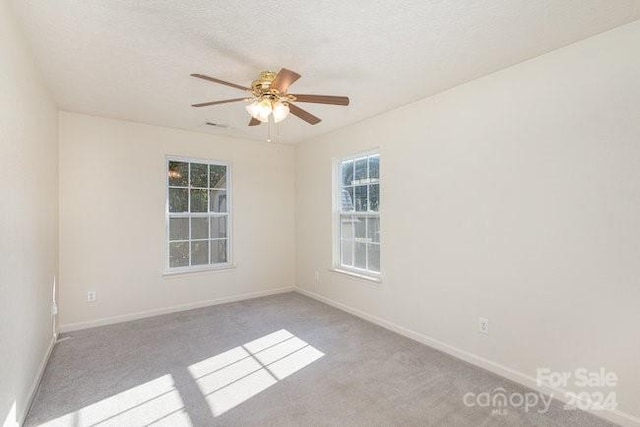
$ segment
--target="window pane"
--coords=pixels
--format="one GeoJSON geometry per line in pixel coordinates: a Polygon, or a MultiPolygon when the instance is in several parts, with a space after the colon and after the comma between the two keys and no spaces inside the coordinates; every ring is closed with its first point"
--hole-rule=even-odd
{"type": "Polygon", "coordinates": [[[370,202],[369,209],[371,211],[379,211],[379,184],[373,184],[369,186],[369,204],[370,202]]]}
{"type": "Polygon", "coordinates": [[[368,244],[368,270],[374,271],[376,272],[380,272],[380,244],[368,244]]]}
{"type": "Polygon", "coordinates": [[[369,242],[380,242],[380,222],[379,218],[367,218],[367,238],[369,242]]]}
{"type": "Polygon", "coordinates": [[[227,263],[227,242],[226,238],[221,240],[211,240],[211,264],[227,263]]]}
{"type": "Polygon", "coordinates": [[[209,183],[210,188],[226,188],[226,171],[227,167],[220,165],[210,165],[210,185],[209,183]]]}
{"type": "Polygon", "coordinates": [[[353,266],[353,241],[341,241],[341,264],[345,266],[353,266]]]}
{"type": "Polygon", "coordinates": [[[366,184],[361,186],[355,186],[355,211],[367,211],[367,188],[366,184]]]}
{"type": "Polygon", "coordinates": [[[366,268],[366,245],[367,244],[355,241],[354,244],[354,267],[364,269],[366,268]]]}
{"type": "Polygon", "coordinates": [[[189,266],[189,242],[170,242],[169,244],[170,268],[189,266]]]}
{"type": "Polygon", "coordinates": [[[190,212],[207,212],[208,196],[208,191],[199,189],[190,189],[191,198],[190,202],[191,206],[190,212]]]}
{"type": "Polygon", "coordinates": [[[346,188],[342,188],[341,193],[341,210],[345,212],[354,211],[354,202],[353,204],[354,196],[354,187],[348,187],[346,188]]]}
{"type": "Polygon", "coordinates": [[[352,217],[342,217],[341,220],[341,238],[344,239],[352,240],[354,237],[354,218],[352,217]]]}
{"type": "Polygon", "coordinates": [[[353,161],[345,161],[347,162],[342,162],[342,184],[346,186],[351,185],[352,185],[353,177],[353,161]]]}
{"type": "Polygon", "coordinates": [[[364,159],[360,159],[355,161],[355,180],[358,181],[366,178],[367,176],[367,160],[365,157],[364,159]]]}
{"type": "Polygon", "coordinates": [[[379,179],[379,157],[377,154],[376,156],[372,156],[368,158],[368,177],[373,180],[378,179],[379,179]]]}
{"type": "Polygon", "coordinates": [[[169,240],[189,240],[189,218],[170,218],[169,240]]]}
{"type": "Polygon", "coordinates": [[[209,237],[208,222],[208,218],[191,218],[191,239],[208,239],[209,237]]]}
{"type": "Polygon", "coordinates": [[[366,223],[365,218],[361,217],[354,217],[354,221],[355,239],[365,239],[366,237],[366,223]]]}
{"type": "Polygon", "coordinates": [[[190,176],[191,177],[190,184],[193,187],[207,188],[208,184],[208,164],[191,163],[191,167],[190,176]]]}
{"type": "Polygon", "coordinates": [[[203,241],[197,241],[191,242],[191,265],[201,265],[209,263],[209,243],[208,239],[203,241]]]}
{"type": "Polygon", "coordinates": [[[209,212],[227,212],[227,190],[210,190],[210,203],[209,212]]]}
{"type": "Polygon", "coordinates": [[[211,238],[223,238],[227,237],[227,216],[220,216],[218,217],[213,217],[210,219],[211,223],[211,238]]]}
{"type": "Polygon", "coordinates": [[[188,212],[188,190],[180,188],[169,188],[169,212],[188,212]]]}
{"type": "Polygon", "coordinates": [[[187,162],[169,161],[168,172],[169,182],[169,186],[178,186],[185,187],[188,185],[189,171],[187,162]]]}

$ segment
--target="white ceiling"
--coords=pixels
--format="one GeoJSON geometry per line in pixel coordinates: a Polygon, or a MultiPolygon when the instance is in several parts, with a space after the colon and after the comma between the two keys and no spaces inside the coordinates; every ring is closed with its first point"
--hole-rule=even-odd
{"type": "Polygon", "coordinates": [[[267,137],[266,125],[248,129],[248,116],[241,103],[192,109],[192,103],[244,96],[243,92],[190,77],[190,73],[202,73],[247,86],[261,70],[286,67],[303,75],[290,92],[350,96],[350,107],[298,104],[324,120],[314,127],[292,116],[280,125],[283,143],[300,141],[353,123],[640,18],[640,0],[356,0],[261,0],[227,1],[217,0],[13,0],[14,9],[22,22],[40,66],[61,109],[164,126],[259,139],[267,137]],[[231,126],[224,130],[203,125],[208,120],[231,126]]]}

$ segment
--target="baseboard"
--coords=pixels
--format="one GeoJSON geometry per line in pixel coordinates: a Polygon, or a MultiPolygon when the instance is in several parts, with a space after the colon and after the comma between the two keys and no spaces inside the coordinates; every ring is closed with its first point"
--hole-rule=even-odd
{"type": "Polygon", "coordinates": [[[200,301],[146,311],[88,321],[60,325],[59,328],[60,333],[75,331],[94,327],[114,324],[156,316],[210,306],[226,303],[235,302],[260,297],[289,292],[295,291],[296,287],[288,286],[269,290],[235,295],[211,300],[200,301]]]}
{"type": "Polygon", "coordinates": [[[57,335],[53,335],[51,341],[45,354],[43,359],[42,359],[38,368],[37,374],[32,383],[29,390],[28,399],[22,411],[17,418],[19,421],[19,426],[23,425],[30,408],[33,402],[47,365],[52,352],[57,340],[57,335]]]}
{"type": "MultiPolygon", "coordinates": [[[[535,378],[513,369],[460,349],[433,338],[398,325],[394,323],[339,302],[327,297],[308,290],[296,287],[296,292],[332,306],[416,341],[486,370],[529,388],[547,395],[551,395],[560,401],[567,402],[567,391],[562,389],[553,387],[539,386],[535,378]]],[[[591,414],[617,424],[630,427],[640,427],[640,419],[629,414],[616,410],[590,410],[591,414]]]]}

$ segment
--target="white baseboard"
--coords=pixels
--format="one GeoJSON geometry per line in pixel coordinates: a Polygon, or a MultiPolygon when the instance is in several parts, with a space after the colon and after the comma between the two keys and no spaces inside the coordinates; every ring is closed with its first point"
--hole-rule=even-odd
{"type": "Polygon", "coordinates": [[[230,296],[211,300],[200,301],[146,311],[111,317],[81,322],[59,325],[59,333],[75,331],[100,326],[108,325],[161,315],[221,304],[240,301],[254,298],[277,294],[295,291],[296,287],[291,286],[230,296]]]}
{"type": "MultiPolygon", "coordinates": [[[[553,387],[539,386],[535,378],[513,369],[491,361],[479,356],[460,349],[433,338],[414,331],[334,300],[325,296],[300,288],[295,288],[296,292],[305,295],[392,331],[469,363],[484,369],[534,390],[553,397],[567,403],[567,391],[562,389],[553,387]]],[[[614,423],[629,427],[640,427],[640,419],[629,414],[616,410],[591,410],[590,413],[614,423]]]]}
{"type": "Polygon", "coordinates": [[[57,340],[57,335],[53,335],[51,341],[45,354],[39,365],[37,373],[30,387],[27,401],[23,408],[22,413],[19,414],[17,418],[19,421],[18,425],[22,426],[23,425],[41,381],[45,370],[52,352],[57,340]]]}

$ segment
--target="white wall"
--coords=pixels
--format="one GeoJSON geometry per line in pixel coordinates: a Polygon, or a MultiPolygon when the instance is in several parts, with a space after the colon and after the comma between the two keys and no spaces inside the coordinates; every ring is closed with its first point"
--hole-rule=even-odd
{"type": "Polygon", "coordinates": [[[514,378],[535,377],[538,366],[563,371],[604,367],[620,376],[617,391],[619,410],[640,418],[640,342],[637,329],[640,322],[640,64],[640,21],[595,37],[300,145],[296,152],[297,286],[440,342],[458,355],[471,354],[469,359],[500,371],[515,370],[514,378]],[[380,146],[382,175],[382,264],[384,280],[379,287],[331,272],[331,159],[380,146]],[[490,319],[490,336],[482,336],[477,332],[479,315],[490,319]],[[316,284],[313,272],[320,271],[320,282],[316,284]]]}
{"type": "Polygon", "coordinates": [[[41,368],[53,339],[53,325],[51,313],[52,288],[57,269],[58,180],[57,175],[57,111],[31,59],[30,52],[5,1],[0,0],[0,162],[2,173],[0,184],[1,207],[0,212],[0,422],[6,426],[15,425],[24,415],[41,368]]]}
{"type": "Polygon", "coordinates": [[[61,331],[161,312],[167,309],[191,307],[213,301],[250,293],[268,292],[294,284],[294,152],[292,147],[230,138],[76,114],[60,113],[60,316],[61,331]],[[233,238],[235,269],[213,272],[193,273],[167,277],[162,275],[165,270],[165,227],[166,154],[232,162],[233,238]],[[97,300],[91,303],[86,302],[87,290],[96,290],[97,300]]]}

